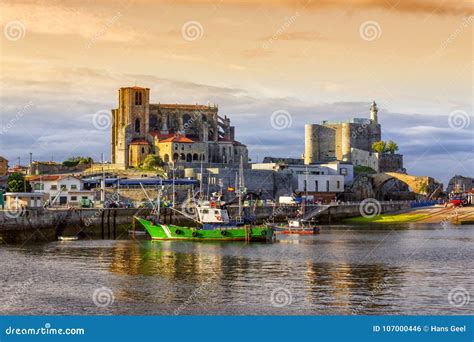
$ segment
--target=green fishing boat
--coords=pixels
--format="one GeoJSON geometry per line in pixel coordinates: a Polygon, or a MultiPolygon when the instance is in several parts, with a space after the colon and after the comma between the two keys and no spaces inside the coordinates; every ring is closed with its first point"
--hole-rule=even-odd
{"type": "Polygon", "coordinates": [[[271,226],[267,226],[247,225],[240,222],[231,222],[228,215],[227,210],[210,206],[208,203],[197,205],[195,211],[197,214],[196,222],[198,227],[189,227],[160,223],[158,219],[146,219],[135,216],[134,217],[146,230],[153,240],[181,240],[204,241],[267,241],[273,239],[274,231],[271,226]]]}

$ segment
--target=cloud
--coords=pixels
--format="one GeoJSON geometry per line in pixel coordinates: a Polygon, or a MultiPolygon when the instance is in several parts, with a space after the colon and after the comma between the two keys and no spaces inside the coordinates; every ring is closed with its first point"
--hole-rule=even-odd
{"type": "MultiPolygon", "coordinates": [[[[33,153],[35,159],[49,160],[52,154],[57,161],[73,155],[89,155],[99,158],[101,151],[110,156],[110,131],[94,128],[92,118],[94,113],[101,110],[108,110],[117,106],[116,90],[122,86],[137,84],[151,88],[151,103],[210,103],[219,105],[219,115],[230,117],[232,125],[236,126],[236,139],[247,145],[253,160],[262,160],[266,156],[299,158],[304,151],[304,124],[309,123],[318,123],[324,120],[341,121],[356,117],[367,117],[371,99],[365,102],[351,102],[311,103],[288,97],[271,97],[237,88],[213,86],[194,82],[181,81],[140,74],[124,74],[100,72],[94,69],[62,67],[58,70],[49,70],[58,77],[46,77],[43,86],[39,79],[31,85],[26,79],[12,83],[2,77],[2,96],[0,100],[4,104],[0,116],[0,124],[2,128],[14,119],[30,100],[34,105],[31,110],[25,111],[20,120],[14,120],[14,125],[0,136],[1,155],[12,161],[20,156],[22,160],[27,160],[29,151],[33,153]],[[274,129],[271,122],[272,112],[286,110],[291,116],[291,126],[281,130],[274,129]],[[28,93],[27,97],[17,96],[28,93]]],[[[432,176],[444,182],[455,173],[473,176],[474,145],[473,124],[460,131],[450,128],[448,122],[448,113],[444,116],[396,113],[380,106],[379,117],[382,127],[384,140],[392,139],[396,141],[405,157],[405,164],[411,174],[432,176]]]]}
{"type": "MultiPolygon", "coordinates": [[[[296,2],[292,0],[273,0],[265,4],[268,6],[279,6],[296,7],[311,10],[339,9],[356,11],[363,9],[379,9],[393,12],[414,13],[434,14],[439,15],[470,15],[474,13],[473,7],[471,1],[466,1],[426,0],[411,0],[407,1],[393,0],[353,0],[349,1],[345,0],[304,0],[296,2]]],[[[250,7],[261,6],[262,2],[259,0],[229,0],[224,3],[250,7]]],[[[209,6],[209,0],[177,0],[176,3],[209,6]]]]}
{"type": "Polygon", "coordinates": [[[266,41],[274,39],[274,40],[295,41],[309,41],[322,40],[324,39],[322,35],[318,32],[310,31],[300,31],[298,32],[284,32],[280,34],[277,36],[272,35],[259,38],[260,41],[266,41]]]}

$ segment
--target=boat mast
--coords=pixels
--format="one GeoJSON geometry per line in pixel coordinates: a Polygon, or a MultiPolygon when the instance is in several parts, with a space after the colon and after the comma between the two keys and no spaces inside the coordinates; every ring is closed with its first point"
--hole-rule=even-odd
{"type": "Polygon", "coordinates": [[[202,202],[203,198],[203,160],[201,160],[200,171],[201,176],[200,183],[199,198],[202,202]]]}
{"type": "Polygon", "coordinates": [[[241,157],[239,169],[239,182],[238,187],[239,207],[239,219],[241,218],[242,214],[242,196],[244,189],[243,167],[243,159],[241,155],[241,157]]]}

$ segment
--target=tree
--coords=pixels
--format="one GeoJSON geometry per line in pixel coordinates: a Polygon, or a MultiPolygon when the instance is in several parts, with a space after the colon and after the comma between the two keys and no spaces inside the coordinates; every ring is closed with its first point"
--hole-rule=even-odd
{"type": "Polygon", "coordinates": [[[29,181],[25,179],[24,175],[20,173],[13,173],[9,175],[7,182],[7,192],[31,192],[32,189],[29,181]]]}
{"type": "Polygon", "coordinates": [[[387,149],[386,144],[384,141],[377,141],[372,144],[372,150],[375,152],[382,153],[386,152],[387,149]]]}
{"type": "Polygon", "coordinates": [[[398,147],[397,143],[392,140],[389,140],[387,143],[386,148],[387,152],[391,152],[389,153],[394,154],[397,150],[398,152],[399,147],[398,147]]]}
{"type": "Polygon", "coordinates": [[[65,166],[72,167],[79,165],[77,164],[89,164],[89,165],[93,163],[93,159],[90,157],[86,157],[79,156],[75,157],[71,157],[67,159],[61,163],[65,166]]]}
{"type": "Polygon", "coordinates": [[[141,169],[149,171],[153,171],[156,170],[163,165],[163,161],[161,159],[158,155],[149,154],[145,159],[141,165],[141,169]]]}

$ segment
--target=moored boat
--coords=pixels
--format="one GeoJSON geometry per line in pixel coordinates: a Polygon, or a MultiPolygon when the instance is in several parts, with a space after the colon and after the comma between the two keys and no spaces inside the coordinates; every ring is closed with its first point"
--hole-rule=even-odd
{"type": "Polygon", "coordinates": [[[308,235],[319,234],[320,228],[311,224],[311,223],[300,220],[291,220],[285,225],[274,225],[273,227],[275,234],[289,234],[308,235]]]}
{"type": "Polygon", "coordinates": [[[273,239],[274,229],[270,226],[249,225],[238,222],[231,222],[228,215],[227,210],[212,206],[207,203],[201,203],[196,205],[195,209],[197,217],[195,220],[198,226],[196,227],[189,227],[170,224],[162,224],[157,218],[147,219],[138,217],[134,217],[147,231],[153,240],[182,240],[205,241],[267,241],[273,239]]]}

